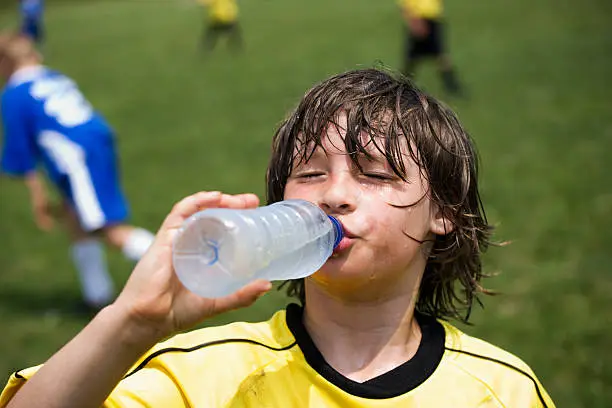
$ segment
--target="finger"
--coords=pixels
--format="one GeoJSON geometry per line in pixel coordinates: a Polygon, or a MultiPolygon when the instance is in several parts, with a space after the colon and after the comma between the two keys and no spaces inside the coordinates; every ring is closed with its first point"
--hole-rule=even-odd
{"type": "Polygon", "coordinates": [[[223,194],[220,201],[220,207],[240,209],[243,208],[256,208],[259,204],[259,198],[254,194],[248,193],[241,194],[233,195],[223,194]]]}
{"type": "Polygon", "coordinates": [[[53,217],[46,217],[45,220],[45,229],[46,231],[50,231],[53,227],[54,225],[54,221],[53,217]]]}
{"type": "Polygon", "coordinates": [[[53,225],[53,220],[52,218],[45,215],[40,216],[36,218],[36,223],[39,229],[43,231],[48,231],[52,229],[53,225]]]}
{"type": "Polygon", "coordinates": [[[162,225],[161,229],[177,228],[182,225],[185,219],[203,209],[210,207],[218,207],[222,194],[216,190],[212,192],[200,192],[187,197],[175,204],[170,213],[166,218],[162,225]]]}
{"type": "Polygon", "coordinates": [[[214,307],[215,313],[222,313],[230,310],[249,306],[272,288],[272,284],[268,281],[262,280],[257,280],[246,285],[234,293],[225,297],[214,299],[215,302],[214,307]]]}

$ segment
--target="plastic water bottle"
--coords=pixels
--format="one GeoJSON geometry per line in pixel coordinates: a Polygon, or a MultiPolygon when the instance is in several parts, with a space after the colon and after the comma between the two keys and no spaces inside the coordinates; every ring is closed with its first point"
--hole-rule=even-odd
{"type": "Polygon", "coordinates": [[[241,210],[217,208],[203,210],[193,215],[184,222],[173,243],[173,265],[179,279],[186,288],[203,297],[221,297],[232,293],[246,284],[257,279],[280,280],[303,278],[317,271],[331,255],[343,236],[341,224],[334,218],[324,213],[318,206],[303,200],[286,200],[266,206],[241,210]]]}

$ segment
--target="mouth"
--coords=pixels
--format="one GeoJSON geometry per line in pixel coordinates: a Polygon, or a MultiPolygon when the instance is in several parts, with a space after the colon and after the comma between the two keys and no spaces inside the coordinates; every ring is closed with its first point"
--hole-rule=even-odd
{"type": "Polygon", "coordinates": [[[332,254],[337,254],[344,251],[353,245],[355,239],[359,237],[353,233],[350,229],[346,228],[346,226],[340,219],[339,221],[342,227],[343,233],[343,237],[334,250],[332,254]]]}
{"type": "Polygon", "coordinates": [[[357,235],[352,232],[340,218],[336,217],[342,228],[343,234],[344,237],[347,238],[353,239],[358,237],[357,235]]]}
{"type": "Polygon", "coordinates": [[[346,250],[352,246],[354,242],[354,238],[349,237],[345,235],[342,239],[334,249],[333,251],[333,255],[336,255],[346,250]]]}

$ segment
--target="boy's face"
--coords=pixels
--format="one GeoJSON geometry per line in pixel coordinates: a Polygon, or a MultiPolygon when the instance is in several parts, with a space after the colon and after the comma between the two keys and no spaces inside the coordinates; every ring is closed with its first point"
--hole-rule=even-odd
{"type": "Polygon", "coordinates": [[[285,187],[285,199],[304,199],[319,205],[325,212],[338,218],[345,229],[345,236],[332,256],[320,270],[310,278],[312,282],[330,289],[354,292],[369,288],[407,288],[415,285],[399,285],[402,281],[420,279],[428,257],[419,242],[432,238],[434,233],[444,233],[443,220],[439,219],[427,195],[428,185],[421,175],[417,166],[409,156],[407,146],[405,148],[406,182],[394,173],[384,156],[370,143],[373,161],[363,157],[359,159],[362,170],[355,165],[345,151],[344,138],[346,123],[346,115],[339,115],[338,126],[330,125],[321,145],[307,162],[296,163],[285,187]]]}

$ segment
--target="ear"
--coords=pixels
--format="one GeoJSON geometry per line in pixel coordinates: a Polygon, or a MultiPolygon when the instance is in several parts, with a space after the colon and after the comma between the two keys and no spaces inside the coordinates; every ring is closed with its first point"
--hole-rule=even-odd
{"type": "Polygon", "coordinates": [[[454,230],[454,224],[450,220],[444,213],[439,206],[432,203],[431,213],[432,215],[430,222],[430,231],[436,235],[446,235],[454,230]]]}

